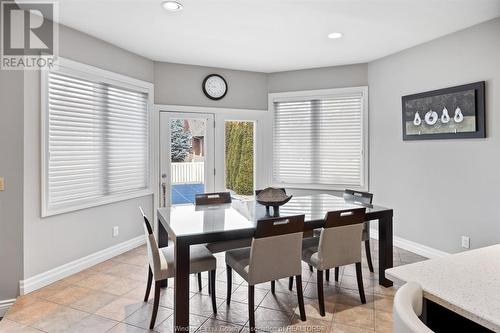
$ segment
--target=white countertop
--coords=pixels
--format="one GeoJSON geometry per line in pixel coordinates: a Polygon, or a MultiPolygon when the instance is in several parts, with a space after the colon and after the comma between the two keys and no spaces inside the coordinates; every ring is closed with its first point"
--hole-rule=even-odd
{"type": "Polygon", "coordinates": [[[411,264],[397,267],[386,270],[387,278],[398,283],[403,283],[409,281],[415,281],[423,287],[424,297],[469,319],[496,332],[500,332],[500,244],[487,247],[411,264]]]}

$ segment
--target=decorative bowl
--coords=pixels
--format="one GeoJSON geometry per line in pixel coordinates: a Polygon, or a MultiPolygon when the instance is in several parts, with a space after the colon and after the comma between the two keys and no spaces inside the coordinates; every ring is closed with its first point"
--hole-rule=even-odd
{"type": "Polygon", "coordinates": [[[287,203],[292,197],[292,195],[288,196],[283,190],[278,188],[268,187],[260,192],[256,197],[256,201],[260,204],[266,206],[266,211],[268,211],[271,206],[273,207],[274,215],[278,217],[279,211],[279,207],[287,203]]]}

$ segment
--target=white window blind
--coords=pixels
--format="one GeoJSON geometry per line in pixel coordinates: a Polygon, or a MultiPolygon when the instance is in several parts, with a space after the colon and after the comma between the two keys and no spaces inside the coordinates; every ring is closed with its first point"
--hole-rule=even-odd
{"type": "Polygon", "coordinates": [[[278,99],[274,101],[274,148],[273,179],[274,183],[290,185],[303,185],[325,187],[364,187],[364,160],[363,155],[364,145],[363,122],[364,98],[365,94],[361,91],[342,93],[319,97],[289,97],[285,99],[278,99]]]}
{"type": "Polygon", "coordinates": [[[128,87],[124,88],[92,75],[73,75],[60,71],[49,71],[46,77],[46,104],[45,155],[46,167],[44,215],[62,212],[113,201],[117,200],[125,195],[143,191],[149,189],[149,134],[148,93],[140,90],[136,91],[128,87]]]}

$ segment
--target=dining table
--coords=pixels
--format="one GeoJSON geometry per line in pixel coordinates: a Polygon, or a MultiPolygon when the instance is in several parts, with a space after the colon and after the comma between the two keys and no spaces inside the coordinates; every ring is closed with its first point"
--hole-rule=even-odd
{"type": "MultiPolygon", "coordinates": [[[[254,200],[233,199],[231,203],[211,205],[180,204],[167,207],[158,208],[157,212],[158,222],[158,247],[168,246],[170,238],[174,247],[175,286],[174,291],[174,330],[178,332],[189,332],[189,281],[190,245],[248,239],[253,237],[258,220],[274,215],[273,208],[268,209],[254,200]]],[[[393,267],[393,209],[372,205],[368,205],[352,201],[347,201],[340,197],[328,194],[315,194],[302,196],[293,196],[290,201],[279,208],[279,217],[305,214],[304,232],[309,231],[323,227],[326,213],[332,211],[338,211],[362,207],[366,207],[365,221],[378,220],[378,276],[379,284],[385,287],[391,287],[393,282],[386,278],[385,273],[386,269],[393,267]]]]}

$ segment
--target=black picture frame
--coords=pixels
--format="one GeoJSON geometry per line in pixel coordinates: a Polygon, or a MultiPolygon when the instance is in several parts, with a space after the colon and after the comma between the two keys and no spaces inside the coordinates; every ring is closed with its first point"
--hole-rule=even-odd
{"type": "Polygon", "coordinates": [[[219,100],[225,97],[228,91],[228,87],[229,88],[226,80],[221,75],[217,74],[208,74],[204,79],[202,83],[202,88],[204,93],[206,97],[212,100],[219,100]],[[223,80],[226,86],[226,89],[223,95],[219,97],[214,97],[210,95],[209,94],[206,90],[205,84],[208,79],[215,76],[216,77],[218,77],[223,80]]]}
{"type": "Polygon", "coordinates": [[[473,83],[447,88],[409,95],[402,97],[402,117],[403,141],[418,140],[460,139],[477,138],[486,138],[485,98],[485,81],[481,81],[473,83]],[[407,126],[409,110],[409,104],[413,101],[431,98],[440,99],[444,95],[457,94],[469,92],[474,90],[475,131],[449,133],[411,133],[407,133],[407,126]]]}

